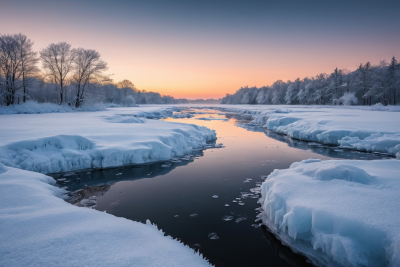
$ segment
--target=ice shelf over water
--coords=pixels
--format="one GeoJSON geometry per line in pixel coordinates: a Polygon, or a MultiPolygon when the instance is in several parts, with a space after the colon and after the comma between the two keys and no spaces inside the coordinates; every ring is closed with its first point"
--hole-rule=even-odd
{"type": "Polygon", "coordinates": [[[293,163],[289,169],[283,170],[274,170],[262,185],[262,197],[260,201],[262,208],[261,219],[277,236],[294,249],[305,254],[319,265],[334,266],[338,264],[346,266],[400,266],[400,209],[398,205],[400,201],[400,161],[395,159],[387,160],[360,161],[356,160],[333,160],[325,161],[310,159],[297,163],[293,163]]]}
{"type": "Polygon", "coordinates": [[[0,164],[0,260],[0,266],[210,266],[201,255],[178,241],[166,236],[154,225],[148,221],[144,224],[90,209],[77,207],[68,203],[63,200],[65,190],[54,186],[55,180],[48,176],[38,173],[7,167],[0,164]]]}
{"type": "Polygon", "coordinates": [[[223,105],[213,108],[224,112],[231,116],[253,121],[249,124],[256,124],[275,132],[287,135],[293,138],[308,141],[321,143],[331,145],[338,145],[343,148],[359,150],[363,151],[384,153],[400,158],[400,107],[396,106],[391,107],[375,106],[369,107],[363,106],[345,107],[333,106],[329,107],[325,106],[301,106],[279,105],[223,105]]]}
{"type": "Polygon", "coordinates": [[[112,167],[130,164],[138,164],[166,160],[189,153],[194,149],[204,146],[209,141],[216,140],[216,132],[207,128],[195,125],[161,121],[150,118],[164,118],[172,115],[172,111],[178,108],[154,107],[149,107],[116,108],[106,111],[90,112],[0,115],[0,163],[12,167],[43,173],[49,173],[62,172],[79,169],[112,167]]]}

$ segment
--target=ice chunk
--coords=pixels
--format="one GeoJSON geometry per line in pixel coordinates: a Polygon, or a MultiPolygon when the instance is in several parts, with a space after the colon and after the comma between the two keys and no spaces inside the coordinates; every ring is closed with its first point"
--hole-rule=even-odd
{"type": "Polygon", "coordinates": [[[248,219],[244,217],[239,217],[241,218],[238,218],[234,221],[237,223],[238,223],[242,221],[248,219]]]}
{"type": "Polygon", "coordinates": [[[212,233],[208,234],[208,236],[209,238],[214,240],[219,239],[219,238],[216,233],[212,233]]]}
{"type": "Polygon", "coordinates": [[[198,216],[198,214],[194,213],[189,216],[194,217],[198,216]]]}
{"type": "Polygon", "coordinates": [[[215,198],[218,198],[218,195],[214,195],[211,197],[215,198]]]}
{"type": "Polygon", "coordinates": [[[233,216],[224,216],[223,219],[225,221],[229,221],[233,219],[233,216]]]}

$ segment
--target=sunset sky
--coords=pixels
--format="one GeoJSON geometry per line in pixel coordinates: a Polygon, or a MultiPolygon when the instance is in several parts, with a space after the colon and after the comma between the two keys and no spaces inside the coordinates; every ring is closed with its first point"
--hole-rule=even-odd
{"type": "Polygon", "coordinates": [[[109,65],[109,70],[115,82],[125,79],[131,80],[138,88],[180,98],[218,98],[235,91],[242,86],[258,86],[269,85],[277,79],[290,80],[312,76],[322,72],[330,73],[335,67],[354,69],[361,63],[369,62],[376,64],[382,59],[390,60],[392,56],[400,57],[400,1],[323,1],[207,1],[169,1],[165,0],[127,1],[40,1],[0,0],[0,34],[22,32],[35,42],[34,49],[39,50],[54,42],[66,41],[76,47],[95,49],[101,53],[102,57],[109,65]]]}

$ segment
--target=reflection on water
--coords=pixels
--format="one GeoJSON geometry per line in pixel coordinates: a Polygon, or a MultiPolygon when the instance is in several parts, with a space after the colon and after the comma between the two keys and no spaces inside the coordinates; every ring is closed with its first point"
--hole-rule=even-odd
{"type": "Polygon", "coordinates": [[[100,211],[105,211],[119,217],[144,222],[148,219],[169,235],[182,241],[186,244],[199,251],[216,266],[311,266],[303,257],[293,253],[265,229],[255,222],[259,207],[257,203],[260,196],[259,187],[267,175],[275,169],[286,169],[294,162],[309,158],[318,158],[322,159],[341,158],[361,159],[379,158],[379,155],[337,150],[337,148],[293,140],[287,137],[275,134],[258,127],[238,127],[234,124],[239,122],[233,117],[228,121],[211,119],[226,117],[212,111],[201,110],[203,114],[195,114],[194,118],[166,119],[168,121],[191,123],[208,127],[217,131],[218,143],[224,143],[224,148],[212,147],[185,158],[189,160],[176,160],[138,166],[127,166],[110,169],[85,171],[52,175],[57,179],[61,179],[58,183],[72,191],[70,202],[83,206],[89,206],[95,203],[92,207],[100,211]],[[198,118],[211,118],[210,120],[198,120],[198,118]]]}

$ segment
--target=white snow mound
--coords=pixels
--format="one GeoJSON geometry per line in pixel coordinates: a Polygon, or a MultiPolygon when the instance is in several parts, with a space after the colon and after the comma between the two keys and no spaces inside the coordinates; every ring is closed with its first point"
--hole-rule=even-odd
{"type": "Polygon", "coordinates": [[[162,117],[166,115],[165,111],[149,107],[135,107],[131,108],[118,108],[102,112],[26,114],[0,115],[0,163],[12,167],[43,173],[51,173],[90,168],[99,168],[112,167],[130,164],[137,164],[160,161],[187,154],[211,141],[216,139],[215,131],[201,126],[148,119],[142,117],[162,117]]]}
{"type": "Polygon", "coordinates": [[[1,227],[0,236],[0,266],[144,266],[209,266],[202,256],[178,241],[166,236],[154,225],[148,221],[144,224],[117,217],[103,212],[75,206],[65,202],[62,198],[65,191],[54,186],[56,180],[42,174],[6,167],[0,163],[0,223],[1,227]]]}
{"type": "Polygon", "coordinates": [[[285,170],[275,170],[262,185],[262,197],[260,201],[263,211],[260,216],[265,224],[281,239],[294,249],[307,255],[318,265],[327,266],[400,266],[400,210],[397,205],[400,201],[400,161],[394,159],[390,160],[359,161],[341,160],[322,161],[318,160],[307,160],[292,164],[290,168],[285,170]]]}

